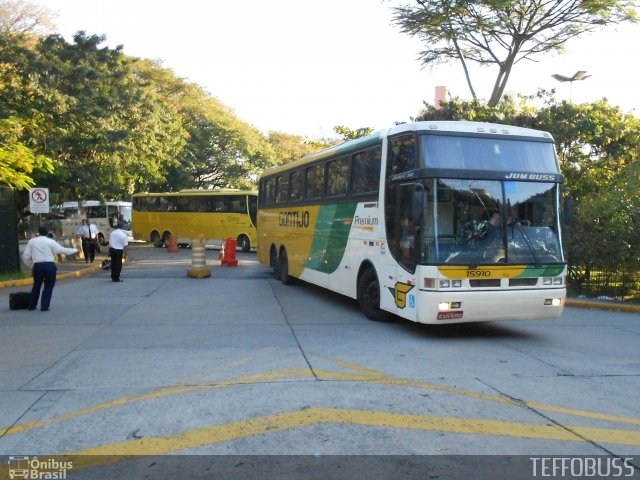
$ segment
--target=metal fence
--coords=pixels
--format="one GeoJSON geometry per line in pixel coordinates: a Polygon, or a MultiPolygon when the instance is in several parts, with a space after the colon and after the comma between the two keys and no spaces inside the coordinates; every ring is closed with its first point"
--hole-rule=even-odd
{"type": "Polygon", "coordinates": [[[588,226],[572,226],[567,233],[568,286],[571,292],[577,295],[583,295],[587,297],[635,302],[640,302],[640,232],[624,238],[593,229],[588,226]]]}

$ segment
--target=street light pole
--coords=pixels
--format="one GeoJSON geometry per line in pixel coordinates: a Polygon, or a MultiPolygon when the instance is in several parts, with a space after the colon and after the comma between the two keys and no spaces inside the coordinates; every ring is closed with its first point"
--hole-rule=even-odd
{"type": "Polygon", "coordinates": [[[561,83],[568,82],[570,83],[570,102],[572,102],[572,87],[574,81],[584,80],[592,75],[587,75],[587,71],[577,71],[573,76],[569,77],[559,74],[553,74],[552,77],[561,83]]]}

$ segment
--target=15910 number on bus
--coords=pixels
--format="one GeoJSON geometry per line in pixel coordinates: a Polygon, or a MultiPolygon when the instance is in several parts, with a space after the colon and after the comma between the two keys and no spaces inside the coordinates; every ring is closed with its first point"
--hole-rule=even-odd
{"type": "Polygon", "coordinates": [[[489,270],[480,270],[474,269],[472,270],[467,270],[466,274],[467,278],[487,278],[491,277],[491,271],[489,270]]]}

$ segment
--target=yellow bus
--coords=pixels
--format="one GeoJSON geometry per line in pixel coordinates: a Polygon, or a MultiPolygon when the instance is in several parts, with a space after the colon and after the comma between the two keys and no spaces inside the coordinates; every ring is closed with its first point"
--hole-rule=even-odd
{"type": "Polygon", "coordinates": [[[264,171],[259,180],[258,239],[258,261],[270,267],[276,277],[288,284],[292,276],[357,299],[368,318],[383,321],[393,314],[415,322],[436,324],[513,319],[535,319],[560,317],[564,304],[566,267],[562,245],[560,213],[561,176],[551,135],[545,132],[503,125],[468,122],[420,122],[403,124],[312,154],[289,164],[264,171]]]}
{"type": "Polygon", "coordinates": [[[169,235],[175,235],[180,246],[190,245],[192,240],[203,236],[207,244],[217,244],[231,237],[237,239],[237,246],[244,252],[249,252],[251,248],[256,246],[257,238],[256,229],[257,191],[215,190],[202,190],[195,189],[164,193],[135,193],[132,199],[132,222],[134,226],[133,235],[134,239],[152,242],[157,248],[166,245],[169,235]]]}

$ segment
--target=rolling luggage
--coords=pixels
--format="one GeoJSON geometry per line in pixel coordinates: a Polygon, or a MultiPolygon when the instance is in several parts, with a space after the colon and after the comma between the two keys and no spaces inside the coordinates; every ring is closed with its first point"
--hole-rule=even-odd
{"type": "Polygon", "coordinates": [[[29,304],[30,292],[17,292],[9,294],[10,305],[10,309],[12,310],[27,309],[29,304]]]}

